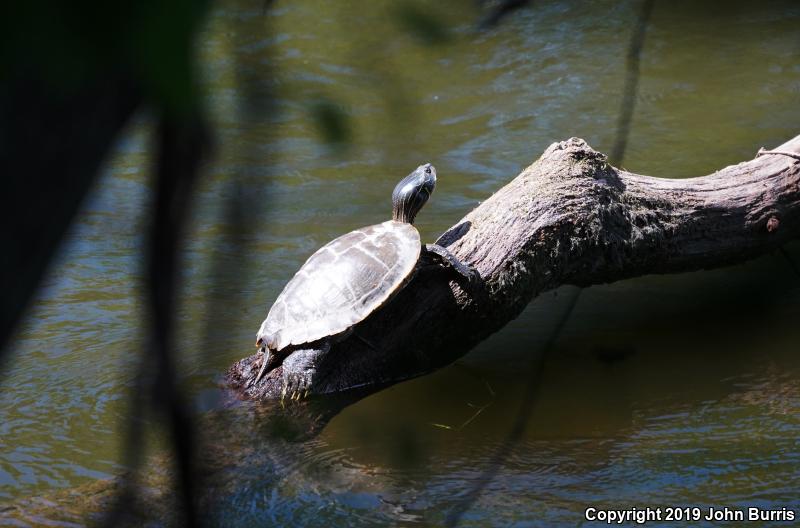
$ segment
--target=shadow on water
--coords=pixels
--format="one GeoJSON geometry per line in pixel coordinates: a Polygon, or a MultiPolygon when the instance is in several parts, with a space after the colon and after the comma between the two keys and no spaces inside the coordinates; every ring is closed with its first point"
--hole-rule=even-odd
{"type": "MultiPolygon", "coordinates": [[[[557,344],[550,344],[552,325],[575,298],[563,295],[535,301],[533,311],[544,305],[551,315],[540,323],[539,337],[552,347],[523,421],[517,411],[529,393],[532,379],[523,367],[543,349],[501,335],[460,362],[433,375],[370,394],[360,393],[295,405],[236,403],[220,422],[217,411],[204,418],[205,427],[226,462],[221,486],[210,486],[219,499],[221,518],[243,525],[266,517],[276,523],[314,524],[321,515],[332,522],[350,520],[356,524],[420,522],[440,524],[467,499],[480,508],[463,513],[462,522],[505,524],[518,515],[567,523],[588,504],[612,505],[631,500],[685,500],[686,494],[700,493],[705,501],[745,505],[751,499],[751,478],[767,478],[768,505],[792,500],[796,482],[791,469],[797,460],[793,439],[779,432],[799,428],[800,391],[794,381],[800,373],[784,341],[791,338],[793,313],[775,312],[773,300],[786,292],[790,271],[773,279],[753,279],[781,264],[777,255],[750,264],[733,273],[717,272],[710,277],[655,277],[638,286],[612,285],[585,293],[572,321],[563,323],[557,344]],[[582,322],[600,313],[611,298],[638,306],[640,316],[631,318],[626,310],[616,309],[596,324],[582,322]],[[597,350],[626,350],[625,359],[610,362],[597,355],[597,350]],[[673,287],[673,296],[642,301],[650,290],[660,291],[673,287]],[[731,328],[772,328],[765,334],[731,333],[731,328]],[[687,331],[662,327],[665,319],[687,331]],[[503,351],[501,358],[481,357],[503,351]],[[625,330],[615,334],[614,323],[625,330]],[[729,308],[719,310],[720,300],[729,308]]],[[[796,298],[797,283],[788,292],[796,298]]]]}
{"type": "MultiPolygon", "coordinates": [[[[220,397],[218,407],[195,418],[203,439],[199,502],[215,522],[243,526],[266,519],[275,524],[316,525],[321,517],[332,523],[440,523],[479,485],[483,492],[461,522],[507,524],[519,515],[556,523],[573,521],[587,504],[614,505],[624,501],[679,500],[696,493],[706,501],[743,505],[752,499],[753,479],[759,479],[766,506],[794,500],[797,457],[793,432],[799,430],[800,393],[795,381],[800,372],[786,341],[795,339],[796,308],[790,311],[775,306],[775,299],[797,299],[799,283],[778,254],[729,270],[670,277],[654,277],[587,290],[545,361],[534,401],[513,444],[508,444],[508,434],[518,423],[518,408],[530,390],[531,380],[526,368],[553,335],[552,329],[574,297],[544,294],[504,334],[499,334],[457,364],[432,375],[368,394],[358,392],[288,404],[259,404],[220,397]],[[624,360],[609,363],[596,355],[597,348],[633,350],[624,360]],[[491,479],[486,479],[486,467],[496,468],[491,479]],[[514,337],[523,329],[528,340],[514,337]],[[492,465],[502,453],[502,464],[492,465]]],[[[52,517],[64,520],[83,496],[100,497],[114,490],[92,484],[42,498],[57,505],[52,517]]],[[[174,496],[145,494],[141,519],[160,520],[173,505],[174,496]]],[[[140,478],[145,488],[163,486],[169,464],[159,456],[147,462],[140,478]]],[[[41,502],[15,505],[41,513],[41,502]]]]}

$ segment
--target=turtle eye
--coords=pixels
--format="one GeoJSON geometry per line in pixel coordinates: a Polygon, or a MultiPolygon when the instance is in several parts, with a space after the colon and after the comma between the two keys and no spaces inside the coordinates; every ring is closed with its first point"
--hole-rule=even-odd
{"type": "Polygon", "coordinates": [[[431,173],[431,169],[432,168],[428,167],[425,170],[426,175],[431,173]]]}

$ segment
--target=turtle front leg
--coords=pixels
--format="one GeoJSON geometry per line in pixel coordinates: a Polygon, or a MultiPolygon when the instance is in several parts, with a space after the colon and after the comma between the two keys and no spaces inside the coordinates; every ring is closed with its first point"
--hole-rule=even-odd
{"type": "Polygon", "coordinates": [[[283,362],[283,376],[284,386],[282,392],[282,400],[288,396],[290,400],[298,400],[307,396],[312,386],[320,360],[330,351],[330,343],[326,341],[317,349],[304,349],[294,350],[283,362]]]}
{"type": "Polygon", "coordinates": [[[437,244],[425,244],[425,250],[430,253],[439,256],[444,263],[455,271],[467,281],[472,286],[479,284],[481,280],[480,274],[475,268],[467,266],[462,262],[446,248],[437,244]]]}

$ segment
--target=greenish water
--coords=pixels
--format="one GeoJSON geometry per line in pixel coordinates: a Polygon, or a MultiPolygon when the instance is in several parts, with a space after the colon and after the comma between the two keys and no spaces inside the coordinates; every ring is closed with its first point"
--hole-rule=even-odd
{"type": "MultiPolygon", "coordinates": [[[[247,448],[260,453],[240,469],[241,485],[217,498],[224,523],[246,525],[266,518],[276,524],[439,524],[479,486],[482,491],[462,516],[464,525],[578,525],[585,507],[706,506],[793,508],[800,518],[800,356],[800,279],[780,253],[722,270],[640,279],[585,290],[549,354],[532,411],[519,416],[534,366],[576,290],[568,287],[536,299],[523,315],[450,368],[376,393],[340,412],[315,438],[291,443],[258,432],[258,408],[231,411],[244,433],[224,446],[234,460],[247,448]],[[521,422],[525,428],[512,445],[506,439],[521,422]]],[[[605,153],[612,149],[624,78],[625,55],[639,5],[632,2],[537,2],[485,33],[474,30],[477,13],[452,1],[427,6],[447,25],[445,40],[433,46],[404,25],[402,3],[292,2],[263,13],[259,3],[220,6],[213,11],[196,47],[204,65],[203,85],[217,135],[215,157],[206,165],[185,250],[185,284],[178,316],[182,380],[200,416],[218,407],[217,380],[230,363],[253,352],[254,334],[280,289],[313,250],[344,231],[388,219],[393,183],[424,161],[435,163],[439,173],[438,190],[417,221],[424,239],[430,241],[529,164],[552,142],[577,135],[605,153]],[[327,145],[314,117],[321,107],[345,116],[346,146],[327,145]],[[230,215],[224,203],[239,204],[242,215],[230,215]]],[[[141,278],[142,228],[148,217],[149,117],[142,113],[118,141],[99,186],[87,201],[14,342],[0,397],[0,498],[4,503],[122,473],[125,422],[142,328],[141,278]]],[[[623,166],[636,172],[668,177],[700,175],[752,157],[760,146],[772,147],[800,133],[800,6],[792,2],[730,3],[656,2],[641,56],[640,90],[623,166]]],[[[786,249],[800,263],[800,245],[786,249]]],[[[213,443],[217,433],[210,427],[203,441],[213,443]]]]}

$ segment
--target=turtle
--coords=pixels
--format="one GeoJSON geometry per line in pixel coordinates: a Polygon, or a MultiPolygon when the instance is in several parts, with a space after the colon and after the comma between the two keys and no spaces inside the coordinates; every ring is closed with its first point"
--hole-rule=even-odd
{"type": "Polygon", "coordinates": [[[448,249],[436,244],[422,245],[419,233],[413,223],[417,214],[434,192],[437,174],[434,166],[426,162],[396,184],[392,194],[392,220],[360,228],[338,237],[315,252],[286,285],[270,309],[257,334],[256,344],[262,356],[261,367],[253,383],[257,383],[266,373],[284,363],[284,379],[283,396],[289,391],[296,398],[309,392],[319,361],[329,352],[331,344],[349,335],[355,326],[367,318],[406,286],[413,276],[423,253],[427,252],[435,262],[451,268],[472,285],[481,279],[478,272],[462,263],[448,249]]]}

